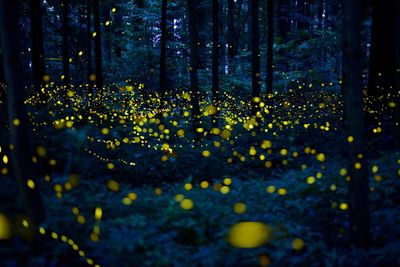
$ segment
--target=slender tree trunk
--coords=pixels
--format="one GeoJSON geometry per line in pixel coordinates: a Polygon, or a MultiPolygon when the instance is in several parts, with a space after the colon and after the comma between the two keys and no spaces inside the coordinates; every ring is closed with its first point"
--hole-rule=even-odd
{"type": "Polygon", "coordinates": [[[95,41],[95,60],[96,78],[97,92],[95,93],[101,93],[103,89],[103,85],[102,54],[102,39],[101,35],[100,14],[100,0],[96,0],[93,2],[94,20],[94,31],[96,34],[94,39],[95,41]]]}
{"type": "Polygon", "coordinates": [[[279,0],[278,11],[278,16],[277,20],[278,22],[279,36],[285,40],[288,32],[289,32],[290,28],[290,24],[287,10],[289,7],[289,5],[288,0],[279,0]]]}
{"type": "Polygon", "coordinates": [[[161,101],[165,100],[164,99],[165,93],[167,88],[166,87],[166,55],[167,47],[166,49],[167,37],[167,0],[162,0],[161,30],[161,34],[160,55],[160,68],[159,87],[159,91],[161,95],[161,101]]]}
{"type": "Polygon", "coordinates": [[[43,23],[42,19],[43,15],[41,0],[31,0],[29,1],[31,12],[31,25],[32,47],[32,65],[34,84],[35,92],[42,94],[41,90],[43,83],[43,78],[45,75],[45,63],[44,59],[43,36],[43,23]]]}
{"type": "Polygon", "coordinates": [[[28,216],[34,224],[38,224],[44,220],[44,213],[39,191],[38,186],[35,181],[31,171],[31,161],[29,147],[28,122],[24,102],[24,80],[21,76],[23,70],[20,57],[21,53],[19,46],[20,37],[18,21],[17,17],[18,13],[17,1],[0,0],[0,33],[2,36],[2,45],[4,52],[3,62],[5,71],[5,76],[8,87],[7,99],[8,105],[8,115],[10,119],[10,144],[14,146],[11,152],[14,169],[14,174],[18,182],[23,206],[28,216]]]}
{"type": "Polygon", "coordinates": [[[324,0],[319,0],[318,3],[318,26],[320,30],[323,30],[324,26],[323,17],[324,19],[324,0]]]}
{"type": "Polygon", "coordinates": [[[219,38],[219,0],[212,0],[212,24],[213,38],[212,61],[212,104],[216,109],[213,115],[213,119],[214,127],[218,125],[216,114],[217,115],[218,100],[219,86],[219,51],[220,47],[219,38]]]}
{"type": "Polygon", "coordinates": [[[70,64],[69,60],[70,56],[69,47],[69,0],[63,0],[62,15],[62,22],[63,20],[62,27],[63,47],[62,51],[63,57],[63,73],[64,77],[63,82],[66,87],[70,84],[70,64]]]}
{"type": "Polygon", "coordinates": [[[371,42],[371,47],[369,76],[368,95],[378,97],[386,93],[390,92],[390,87],[394,85],[395,67],[395,48],[396,38],[395,34],[396,20],[396,2],[399,0],[389,0],[383,1],[377,0],[373,0],[373,14],[371,42]]]}
{"type": "MultiPolygon", "coordinates": [[[[0,114],[3,115],[3,107],[5,112],[6,108],[5,107],[6,100],[5,83],[5,76],[3,62],[3,56],[4,52],[2,48],[1,33],[0,36],[0,114]]],[[[3,123],[0,123],[0,129],[3,125],[3,123]]]]}
{"type": "Polygon", "coordinates": [[[234,16],[234,12],[235,4],[234,0],[228,0],[228,30],[227,34],[228,42],[228,59],[229,73],[233,73],[235,71],[234,62],[236,46],[235,41],[235,31],[234,16]]]}
{"type": "Polygon", "coordinates": [[[251,39],[250,44],[251,42],[252,57],[251,55],[252,61],[252,115],[256,115],[259,110],[259,103],[261,91],[260,84],[260,59],[259,36],[259,4],[258,0],[251,0],[250,6],[251,12],[251,39]]]}
{"type": "Polygon", "coordinates": [[[196,13],[197,5],[197,0],[187,0],[188,14],[189,41],[190,55],[190,65],[189,69],[190,77],[190,82],[191,100],[192,106],[193,126],[193,130],[196,135],[196,139],[199,140],[199,136],[197,133],[196,129],[199,128],[200,120],[199,94],[198,77],[197,47],[199,38],[198,34],[197,21],[197,11],[196,13]]]}
{"type": "Polygon", "coordinates": [[[396,130],[395,132],[396,146],[399,150],[400,148],[400,1],[397,1],[396,4],[396,59],[396,66],[395,71],[396,69],[395,78],[395,85],[394,89],[395,99],[396,108],[395,115],[395,124],[396,130]]]}
{"type": "Polygon", "coordinates": [[[343,85],[345,112],[346,125],[348,133],[354,140],[346,145],[346,148],[349,152],[349,161],[350,165],[349,169],[350,181],[349,185],[350,199],[351,231],[352,240],[355,245],[365,248],[369,247],[370,234],[369,193],[368,167],[364,149],[365,145],[364,136],[364,120],[362,90],[361,69],[360,63],[361,51],[361,12],[360,10],[361,0],[345,0],[344,5],[343,38],[343,85]]]}
{"type": "Polygon", "coordinates": [[[93,76],[92,57],[92,8],[92,0],[87,0],[87,50],[87,66],[89,83],[89,94],[93,94],[93,83],[91,80],[92,74],[93,76]]]}
{"type": "Polygon", "coordinates": [[[272,96],[273,92],[273,56],[274,34],[274,0],[268,0],[268,4],[267,8],[268,16],[267,22],[268,26],[267,41],[267,68],[266,72],[267,74],[266,89],[267,97],[272,96]]]}

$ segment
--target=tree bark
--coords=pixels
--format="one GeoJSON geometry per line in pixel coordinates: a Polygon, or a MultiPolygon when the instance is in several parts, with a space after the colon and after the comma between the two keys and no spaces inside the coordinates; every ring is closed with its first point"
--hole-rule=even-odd
{"type": "MultiPolygon", "coordinates": [[[[213,37],[212,60],[212,104],[215,108],[217,110],[218,101],[219,85],[219,51],[220,47],[219,38],[219,0],[212,0],[212,25],[213,37]]],[[[217,111],[213,115],[213,121],[214,127],[218,125],[216,114],[217,116],[217,111]]]]}
{"type": "Polygon", "coordinates": [[[69,0],[63,0],[62,13],[62,31],[63,47],[62,51],[63,57],[63,73],[64,77],[63,82],[65,86],[68,86],[70,82],[70,64],[69,60],[70,56],[69,47],[69,0]]]}
{"type": "Polygon", "coordinates": [[[94,38],[95,44],[95,70],[97,90],[96,93],[98,94],[102,92],[103,88],[103,72],[102,67],[103,69],[102,63],[103,65],[102,58],[102,38],[101,34],[100,15],[100,0],[96,0],[93,2],[94,22],[94,31],[96,34],[94,38]]]}
{"type": "Polygon", "coordinates": [[[92,0],[87,0],[87,50],[87,69],[88,73],[87,73],[89,81],[88,86],[89,84],[89,94],[93,94],[93,83],[90,79],[90,78],[93,74],[92,59],[92,0]]]}
{"type": "Polygon", "coordinates": [[[160,67],[159,88],[159,92],[161,95],[161,101],[165,100],[164,99],[165,93],[167,88],[166,87],[166,54],[167,50],[166,46],[167,40],[167,0],[162,0],[161,19],[161,32],[160,53],[160,67]]]}
{"type": "Polygon", "coordinates": [[[24,102],[24,78],[20,76],[23,72],[20,56],[21,52],[18,45],[20,38],[18,19],[18,10],[17,1],[0,0],[0,30],[2,45],[4,52],[3,62],[5,71],[5,77],[8,87],[7,99],[10,130],[10,144],[14,147],[11,151],[14,169],[14,174],[18,182],[23,208],[25,209],[27,216],[31,219],[33,224],[38,224],[44,220],[44,213],[39,191],[38,186],[31,171],[31,161],[29,147],[28,122],[24,102]]]}
{"type": "Polygon", "coordinates": [[[371,47],[369,73],[368,95],[378,97],[389,92],[391,87],[394,85],[395,75],[395,59],[394,55],[396,54],[396,36],[395,32],[396,22],[396,4],[397,0],[389,0],[383,1],[377,0],[373,0],[373,16],[371,42],[371,47]]]}
{"type": "Polygon", "coordinates": [[[251,55],[252,61],[252,115],[256,115],[259,109],[259,104],[255,100],[260,97],[261,92],[260,83],[260,59],[259,36],[259,4],[258,0],[251,0],[251,42],[250,40],[251,45],[252,57],[251,55]]]}
{"type": "Polygon", "coordinates": [[[353,137],[354,141],[347,143],[346,148],[349,153],[349,174],[351,179],[349,184],[350,202],[351,232],[352,241],[357,247],[368,248],[370,239],[369,190],[368,169],[366,157],[364,149],[365,145],[364,136],[364,120],[362,90],[361,69],[360,63],[361,51],[361,12],[360,10],[361,0],[345,0],[344,5],[343,38],[343,85],[345,112],[345,118],[348,135],[353,137]]]}
{"type": "Polygon", "coordinates": [[[196,13],[197,5],[197,0],[187,0],[188,14],[189,41],[190,55],[190,68],[189,66],[190,80],[191,102],[192,106],[193,128],[197,140],[199,140],[199,135],[196,130],[199,126],[200,120],[199,93],[198,78],[198,69],[197,54],[198,38],[199,40],[196,18],[197,20],[197,11],[196,13]]]}
{"type": "Polygon", "coordinates": [[[268,26],[267,41],[267,68],[266,72],[267,74],[266,87],[266,91],[267,97],[272,96],[273,92],[273,56],[274,34],[274,0],[268,0],[267,12],[268,16],[267,22],[268,26]]]}
{"type": "Polygon", "coordinates": [[[29,0],[30,7],[31,19],[31,25],[32,47],[32,64],[33,76],[35,92],[42,94],[41,90],[43,83],[43,78],[45,75],[45,62],[44,58],[43,35],[43,14],[41,1],[37,0],[29,0]]]}

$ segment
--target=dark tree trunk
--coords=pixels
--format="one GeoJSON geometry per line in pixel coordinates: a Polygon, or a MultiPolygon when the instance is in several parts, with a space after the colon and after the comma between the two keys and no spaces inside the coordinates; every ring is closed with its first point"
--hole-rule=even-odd
{"type": "Polygon", "coordinates": [[[162,101],[163,101],[167,88],[166,87],[166,54],[167,50],[166,46],[167,40],[167,0],[162,0],[161,30],[161,34],[160,55],[160,68],[159,87],[159,91],[161,95],[162,101]]]}
{"type": "Polygon", "coordinates": [[[96,93],[101,93],[103,89],[103,80],[102,59],[102,46],[100,18],[100,0],[96,0],[93,2],[94,22],[94,31],[96,34],[94,39],[95,41],[95,70],[97,90],[96,93]]]}
{"type": "Polygon", "coordinates": [[[36,184],[31,169],[31,161],[29,147],[28,122],[24,102],[24,79],[20,76],[23,71],[20,57],[21,53],[18,45],[20,38],[18,20],[17,1],[2,0],[0,3],[0,30],[2,45],[4,52],[3,64],[4,64],[6,82],[8,86],[7,100],[8,104],[8,115],[10,119],[10,142],[13,146],[13,150],[11,151],[15,176],[18,182],[23,205],[28,217],[32,220],[33,224],[38,224],[44,220],[44,213],[37,182],[36,184]]]}
{"type": "MultiPolygon", "coordinates": [[[[213,38],[212,61],[212,105],[217,109],[218,102],[219,80],[219,51],[220,47],[219,38],[219,0],[212,0],[212,24],[213,38]]],[[[213,114],[213,121],[215,126],[218,125],[216,117],[217,113],[213,114]]]]}
{"type": "Polygon", "coordinates": [[[234,15],[234,11],[235,5],[234,0],[228,0],[228,31],[227,35],[228,41],[228,59],[229,73],[231,73],[235,71],[234,64],[234,58],[236,54],[235,33],[234,15]]]}
{"type": "Polygon", "coordinates": [[[251,11],[251,41],[250,39],[252,55],[251,57],[252,59],[252,115],[256,115],[259,109],[259,101],[255,101],[258,99],[259,100],[261,92],[260,83],[260,59],[259,36],[259,4],[258,0],[251,0],[250,13],[251,11]]]}
{"type": "Polygon", "coordinates": [[[70,64],[69,60],[70,56],[69,47],[69,0],[63,0],[62,13],[62,31],[63,47],[62,51],[63,57],[63,73],[64,77],[63,82],[65,86],[68,86],[70,82],[70,64]]]}
{"type": "Polygon", "coordinates": [[[92,8],[92,0],[87,0],[87,50],[87,65],[89,84],[89,94],[93,94],[93,83],[91,80],[92,74],[93,76],[92,57],[92,8]]]}
{"type": "Polygon", "coordinates": [[[266,86],[266,91],[267,97],[272,96],[273,92],[273,56],[274,34],[274,0],[268,0],[268,4],[267,9],[268,17],[267,22],[268,26],[267,41],[267,67],[266,71],[267,75],[266,86]]]}
{"type": "Polygon", "coordinates": [[[198,74],[197,49],[199,37],[198,35],[197,18],[197,0],[187,0],[188,14],[189,41],[190,55],[190,65],[189,69],[190,75],[190,85],[192,108],[193,126],[193,130],[196,135],[196,139],[199,139],[196,129],[199,128],[200,116],[199,97],[198,74]]]}
{"type": "Polygon", "coordinates": [[[285,40],[288,33],[290,30],[290,22],[287,10],[288,10],[289,6],[288,0],[279,0],[278,11],[278,16],[277,20],[278,22],[279,36],[285,40]]]}
{"type": "Polygon", "coordinates": [[[42,94],[41,90],[43,83],[43,78],[45,75],[45,63],[44,59],[43,36],[43,23],[42,19],[43,15],[41,1],[37,0],[31,0],[29,1],[31,13],[31,25],[32,47],[32,64],[33,76],[35,92],[42,94]]]}
{"type": "Polygon", "coordinates": [[[397,149],[400,149],[400,92],[400,39],[400,1],[397,1],[396,4],[396,58],[396,64],[395,71],[396,69],[395,80],[395,88],[394,86],[395,91],[393,92],[397,92],[397,97],[395,97],[396,108],[395,115],[395,119],[396,129],[395,133],[396,145],[397,149]]]}
{"type": "MultiPolygon", "coordinates": [[[[5,76],[3,62],[3,54],[4,52],[1,45],[2,41],[1,40],[1,33],[0,36],[0,115],[3,115],[3,111],[5,112],[6,95],[5,88],[5,76]]],[[[0,129],[3,125],[3,123],[0,123],[0,129]]]]}
{"type": "Polygon", "coordinates": [[[349,184],[350,200],[351,234],[353,243],[358,246],[365,248],[369,246],[369,241],[370,237],[369,232],[370,227],[369,204],[369,190],[368,169],[366,157],[364,149],[365,145],[364,136],[364,120],[362,90],[361,69],[360,63],[361,51],[361,13],[360,8],[361,0],[345,0],[344,5],[343,38],[343,85],[345,112],[345,118],[348,136],[352,136],[354,140],[346,145],[349,155],[349,174],[351,179],[349,184]],[[360,163],[360,168],[355,166],[360,163]]]}
{"type": "MultiPolygon", "coordinates": [[[[112,41],[111,30],[109,26],[106,26],[102,29],[104,29],[102,33],[103,45],[103,62],[105,66],[107,66],[112,63],[112,41]]],[[[111,20],[111,16],[110,12],[111,6],[109,2],[105,1],[104,4],[101,9],[102,9],[102,21],[104,21],[103,26],[106,21],[110,21],[111,20]]]]}
{"type": "Polygon", "coordinates": [[[373,0],[373,15],[371,43],[369,74],[368,95],[375,97],[378,97],[389,92],[390,92],[390,87],[394,85],[395,75],[395,59],[394,55],[396,54],[396,37],[395,33],[396,21],[396,2],[399,0],[389,0],[383,1],[377,0],[373,0]]]}
{"type": "Polygon", "coordinates": [[[324,26],[323,20],[324,16],[324,0],[319,0],[318,3],[318,28],[322,30],[324,26]]]}

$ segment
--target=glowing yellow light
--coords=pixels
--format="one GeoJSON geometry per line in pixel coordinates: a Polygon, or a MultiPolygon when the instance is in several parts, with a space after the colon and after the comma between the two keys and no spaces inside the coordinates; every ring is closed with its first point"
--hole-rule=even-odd
{"type": "Polygon", "coordinates": [[[4,215],[0,213],[0,240],[5,240],[10,238],[11,236],[11,225],[7,217],[4,215]]]}
{"type": "Polygon", "coordinates": [[[233,208],[234,212],[238,214],[244,214],[246,212],[247,208],[247,206],[243,203],[239,203],[241,202],[237,203],[233,206],[233,208]]]}
{"type": "Polygon", "coordinates": [[[176,196],[175,194],[174,200],[178,202],[180,202],[185,199],[183,194],[177,194],[176,196]]]}
{"type": "Polygon", "coordinates": [[[102,209],[100,207],[96,207],[95,212],[95,219],[97,220],[101,220],[102,216],[102,209]]]}
{"type": "Polygon", "coordinates": [[[35,188],[35,184],[33,180],[29,179],[27,181],[27,185],[30,189],[34,189],[35,188]]]}
{"type": "Polygon", "coordinates": [[[348,204],[346,203],[341,203],[339,206],[340,209],[343,210],[347,210],[348,208],[348,204]]]}
{"type": "Polygon", "coordinates": [[[357,162],[354,164],[354,168],[358,170],[361,169],[362,165],[361,163],[357,162]]]}
{"type": "Polygon", "coordinates": [[[262,246],[268,242],[272,237],[272,232],[271,228],[267,225],[261,222],[240,222],[230,228],[227,236],[227,240],[229,243],[231,245],[238,248],[256,248],[262,246]]]}
{"type": "Polygon", "coordinates": [[[322,153],[320,153],[316,155],[317,160],[321,162],[325,161],[326,159],[325,155],[322,153]]]}
{"type": "Polygon", "coordinates": [[[207,181],[203,181],[200,183],[200,187],[203,189],[207,189],[209,186],[209,182],[207,181]]]}
{"type": "Polygon", "coordinates": [[[2,159],[4,163],[4,164],[8,164],[8,159],[7,155],[4,155],[2,159]]]}
{"type": "Polygon", "coordinates": [[[293,240],[292,243],[292,248],[295,250],[300,250],[304,248],[305,244],[303,240],[299,238],[297,238],[293,240]]]}
{"type": "Polygon", "coordinates": [[[220,192],[223,194],[228,194],[230,192],[230,188],[229,187],[225,185],[226,186],[222,186],[220,189],[220,192]]]}
{"type": "Polygon", "coordinates": [[[20,126],[21,123],[19,119],[18,118],[14,118],[12,121],[12,124],[16,127],[20,126]]]}
{"type": "Polygon", "coordinates": [[[185,199],[181,201],[180,205],[183,209],[188,210],[192,209],[194,205],[192,200],[190,199],[185,199]]]}
{"type": "Polygon", "coordinates": [[[316,180],[315,177],[311,176],[307,178],[307,183],[311,185],[312,184],[314,184],[316,180]]]}
{"type": "Polygon", "coordinates": [[[203,152],[202,150],[202,156],[205,157],[209,157],[211,154],[212,153],[208,150],[204,150],[203,152]]]}
{"type": "Polygon", "coordinates": [[[184,189],[190,191],[188,190],[192,190],[193,187],[191,183],[187,183],[184,185],[184,189]]]}
{"type": "Polygon", "coordinates": [[[118,182],[114,180],[109,180],[107,183],[107,188],[111,191],[116,192],[120,190],[120,186],[118,182]]]}

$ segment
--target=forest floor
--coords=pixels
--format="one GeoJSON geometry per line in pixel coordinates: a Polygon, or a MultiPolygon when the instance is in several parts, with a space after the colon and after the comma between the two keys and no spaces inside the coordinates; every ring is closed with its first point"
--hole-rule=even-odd
{"type": "Polygon", "coordinates": [[[247,99],[225,93],[220,107],[222,111],[218,115],[219,127],[212,127],[212,115],[215,111],[208,98],[201,99],[201,123],[193,134],[189,92],[179,92],[169,96],[163,115],[159,115],[157,97],[147,94],[140,84],[119,86],[113,86],[93,104],[79,90],[66,92],[67,98],[51,98],[47,108],[37,105],[35,96],[27,100],[34,136],[34,161],[40,177],[38,181],[43,197],[47,217],[45,223],[38,228],[27,226],[16,208],[18,192],[14,181],[5,172],[1,182],[2,213],[10,214],[8,220],[0,213],[0,225],[12,225],[14,235],[0,246],[1,266],[292,266],[400,266],[400,242],[400,154],[391,147],[392,139],[386,135],[386,128],[372,129],[368,148],[371,194],[371,248],[367,251],[351,246],[349,240],[349,212],[346,152],[347,137],[344,132],[341,118],[342,106],[338,92],[333,89],[291,90],[275,95],[273,109],[262,105],[257,121],[248,115],[247,99]],[[27,241],[35,232],[39,237],[39,241],[27,241]]]}

